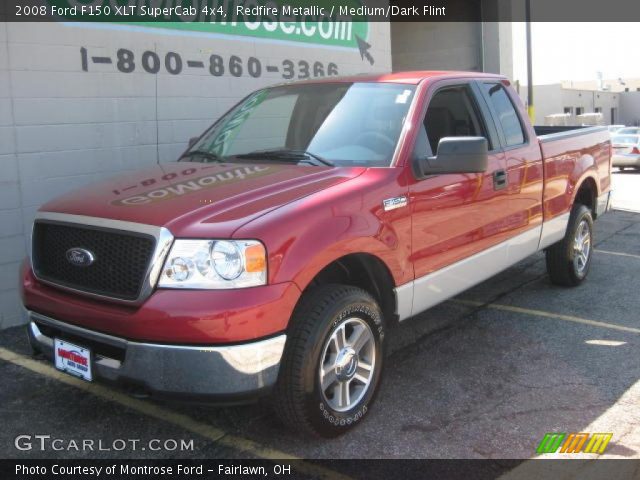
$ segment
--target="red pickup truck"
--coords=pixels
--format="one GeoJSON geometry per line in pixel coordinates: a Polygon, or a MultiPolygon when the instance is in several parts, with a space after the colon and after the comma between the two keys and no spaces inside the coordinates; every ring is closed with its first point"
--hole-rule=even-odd
{"type": "Polygon", "coordinates": [[[175,395],[225,402],[246,401],[268,392],[282,421],[301,430],[328,437],[339,435],[359,423],[369,410],[380,383],[385,335],[389,327],[457,294],[543,249],[552,283],[575,287],[587,277],[593,252],[593,221],[609,209],[611,157],[607,128],[532,127],[510,82],[500,75],[428,71],[320,80],[269,87],[249,95],[192,142],[179,161],[132,173],[58,197],[40,208],[34,223],[31,256],[22,267],[22,297],[30,319],[28,331],[32,346],[55,362],[56,367],[87,380],[117,381],[150,394],[175,395]]]}

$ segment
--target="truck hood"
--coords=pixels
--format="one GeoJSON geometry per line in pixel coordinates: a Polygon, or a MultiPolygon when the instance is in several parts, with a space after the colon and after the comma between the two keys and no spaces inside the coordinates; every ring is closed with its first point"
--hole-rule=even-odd
{"type": "Polygon", "coordinates": [[[208,164],[188,162],[173,162],[120,176],[74,191],[50,201],[41,207],[41,211],[64,213],[121,220],[166,227],[177,237],[205,238],[215,236],[225,238],[230,237],[236,229],[267,212],[303,197],[356,177],[365,171],[364,167],[340,168],[258,163],[238,163],[208,164]]]}

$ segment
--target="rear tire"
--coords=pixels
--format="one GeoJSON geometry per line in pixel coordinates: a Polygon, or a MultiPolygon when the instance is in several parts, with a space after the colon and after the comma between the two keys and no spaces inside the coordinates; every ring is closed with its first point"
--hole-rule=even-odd
{"type": "Polygon", "coordinates": [[[384,325],[381,310],[372,296],[363,290],[352,286],[336,285],[325,285],[312,290],[303,297],[293,314],[290,325],[287,342],[273,399],[275,412],[288,427],[311,435],[332,438],[345,433],[359,423],[368,412],[375,397],[381,376],[383,360],[384,325]]]}
{"type": "Polygon", "coordinates": [[[546,250],[546,267],[552,283],[563,286],[577,286],[586,279],[590,266],[593,250],[593,220],[591,210],[582,204],[575,204],[570,215],[566,233],[564,238],[546,250]]]}

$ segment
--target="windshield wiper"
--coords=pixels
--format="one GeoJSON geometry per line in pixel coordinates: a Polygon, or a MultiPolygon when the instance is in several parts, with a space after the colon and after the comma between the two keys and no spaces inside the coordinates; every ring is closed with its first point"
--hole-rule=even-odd
{"type": "Polygon", "coordinates": [[[287,151],[292,153],[293,154],[298,154],[302,156],[306,156],[311,158],[325,165],[330,166],[334,166],[336,165],[332,162],[318,155],[308,151],[302,150],[287,150],[287,151]]]}
{"type": "Polygon", "coordinates": [[[271,158],[281,160],[299,161],[300,160],[311,160],[318,164],[322,164],[328,166],[335,166],[332,162],[322,157],[308,151],[291,149],[276,149],[272,150],[260,150],[243,154],[235,155],[236,158],[245,159],[250,159],[271,158]]]}
{"type": "Polygon", "coordinates": [[[223,158],[216,154],[217,153],[201,150],[195,150],[184,153],[179,160],[181,160],[184,158],[189,158],[193,156],[201,156],[211,161],[220,162],[224,162],[223,158]]]}

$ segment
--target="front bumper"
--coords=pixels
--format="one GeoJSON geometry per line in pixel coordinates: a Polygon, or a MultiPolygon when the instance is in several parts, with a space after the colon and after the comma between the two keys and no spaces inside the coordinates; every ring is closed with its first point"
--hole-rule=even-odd
{"type": "Polygon", "coordinates": [[[208,346],[212,345],[243,344],[274,336],[286,331],[290,317],[300,296],[300,289],[292,282],[240,289],[212,290],[157,289],[141,306],[135,308],[105,301],[99,301],[80,294],[71,293],[40,282],[34,276],[29,263],[25,260],[22,269],[21,296],[26,309],[72,325],[141,343],[175,344],[208,346]]]}
{"type": "Polygon", "coordinates": [[[58,337],[91,348],[93,373],[95,377],[134,386],[146,393],[168,396],[206,397],[223,401],[235,401],[253,397],[271,388],[276,382],[286,339],[284,334],[266,339],[235,345],[223,346],[204,346],[174,345],[133,341],[90,330],[63,322],[29,310],[28,334],[32,346],[53,361],[54,357],[54,338],[58,337]]]}

